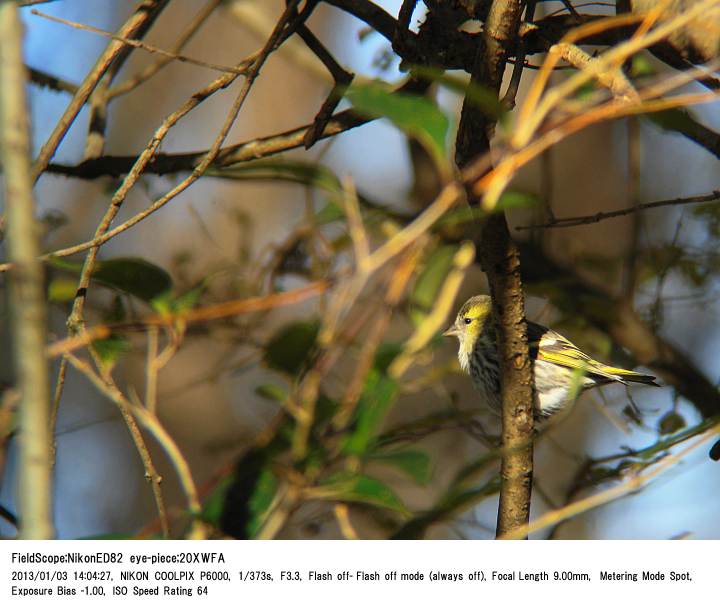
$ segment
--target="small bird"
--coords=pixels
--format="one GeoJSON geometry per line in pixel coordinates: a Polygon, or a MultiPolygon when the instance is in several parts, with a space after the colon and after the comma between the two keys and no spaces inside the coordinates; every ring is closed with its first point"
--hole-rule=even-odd
{"type": "MultiPolygon", "coordinates": [[[[656,386],[655,377],[607,365],[592,359],[566,338],[554,331],[536,323],[528,322],[528,342],[530,358],[533,362],[534,382],[534,413],[537,420],[545,419],[570,405],[574,398],[573,379],[578,370],[582,373],[580,391],[615,382],[626,384],[630,382],[656,386]]],[[[474,385],[481,394],[486,405],[497,412],[501,411],[501,396],[500,377],[495,320],[492,311],[492,302],[489,296],[479,295],[471,298],[461,307],[454,322],[445,332],[443,336],[456,336],[459,341],[458,357],[462,369],[470,374],[474,385]]]]}

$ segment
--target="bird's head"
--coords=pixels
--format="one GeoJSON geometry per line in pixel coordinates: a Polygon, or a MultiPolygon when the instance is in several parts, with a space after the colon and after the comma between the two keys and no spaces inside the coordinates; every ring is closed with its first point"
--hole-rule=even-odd
{"type": "Polygon", "coordinates": [[[469,352],[473,350],[475,343],[487,326],[488,321],[491,319],[492,307],[490,296],[480,295],[471,298],[461,307],[453,324],[444,332],[443,336],[456,336],[460,343],[460,347],[461,351],[469,352]]]}

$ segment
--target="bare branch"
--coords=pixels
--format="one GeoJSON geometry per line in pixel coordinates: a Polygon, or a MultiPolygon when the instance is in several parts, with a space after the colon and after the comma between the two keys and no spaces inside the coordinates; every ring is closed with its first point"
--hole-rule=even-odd
{"type": "MultiPolygon", "coordinates": [[[[258,159],[302,147],[309,132],[314,125],[310,124],[292,130],[228,146],[219,150],[211,167],[226,167],[237,163],[258,159]]],[[[101,176],[119,176],[128,172],[137,159],[137,155],[131,156],[105,156],[89,160],[74,166],[59,164],[49,164],[48,172],[84,179],[94,179],[101,176]]],[[[190,171],[205,155],[206,151],[175,154],[157,154],[147,166],[145,173],[161,175],[190,171]]],[[[373,120],[359,115],[353,111],[347,110],[336,114],[327,124],[324,131],[317,139],[325,139],[365,124],[373,120]]]]}
{"type": "Polygon", "coordinates": [[[154,63],[148,66],[134,76],[117,85],[113,86],[108,93],[109,97],[113,98],[127,93],[148,80],[166,65],[175,59],[184,46],[188,43],[204,24],[223,0],[208,0],[207,4],[199,11],[180,36],[170,52],[170,56],[164,57],[159,59],[154,63]]]}
{"type": "Polygon", "coordinates": [[[706,202],[715,202],[720,200],[720,190],[716,190],[707,194],[675,199],[662,200],[640,204],[635,206],[607,212],[600,212],[590,215],[560,218],[556,218],[549,222],[544,224],[521,226],[516,227],[516,230],[529,230],[537,228],[564,228],[587,224],[596,223],[610,218],[614,218],[636,213],[640,211],[662,207],[671,206],[678,206],[706,202]]]}
{"type": "Polygon", "coordinates": [[[53,536],[51,504],[51,443],[49,419],[50,390],[48,380],[48,364],[44,353],[46,338],[46,305],[43,268],[39,258],[39,234],[34,217],[33,184],[31,172],[29,119],[25,88],[27,76],[22,59],[22,27],[15,2],[2,2],[0,6],[0,164],[3,170],[9,260],[14,264],[9,281],[13,336],[13,356],[21,394],[20,413],[20,536],[31,539],[47,539],[53,536]]]}
{"type": "MultiPolygon", "coordinates": [[[[151,53],[157,54],[168,60],[173,60],[203,67],[218,71],[239,74],[244,74],[248,68],[240,68],[207,62],[174,52],[167,51],[158,47],[143,42],[139,40],[114,34],[108,31],[88,25],[64,19],[58,17],[43,13],[33,8],[32,14],[44,18],[48,20],[75,28],[104,36],[120,42],[127,46],[141,49],[151,53]]],[[[135,32],[136,37],[140,32],[135,32]]]]}
{"type": "MultiPolygon", "coordinates": [[[[101,54],[80,86],[46,142],[42,147],[33,167],[33,177],[35,182],[44,171],[70,127],[102,77],[116,59],[126,47],[125,43],[112,41],[101,54]]],[[[138,30],[142,29],[143,25],[163,9],[169,0],[143,0],[138,6],[130,17],[118,31],[118,36],[125,38],[132,38],[138,30]]]]}
{"type": "Polygon", "coordinates": [[[29,77],[32,83],[41,87],[45,87],[60,92],[75,94],[78,87],[74,84],[57,77],[53,76],[42,71],[31,67],[27,67],[29,77]]]}

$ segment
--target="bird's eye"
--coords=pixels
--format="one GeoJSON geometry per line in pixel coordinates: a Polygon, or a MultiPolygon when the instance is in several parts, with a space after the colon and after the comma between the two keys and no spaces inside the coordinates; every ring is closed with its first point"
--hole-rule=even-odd
{"type": "Polygon", "coordinates": [[[472,319],[468,317],[465,317],[464,320],[463,320],[466,325],[468,325],[472,323],[472,319]]]}

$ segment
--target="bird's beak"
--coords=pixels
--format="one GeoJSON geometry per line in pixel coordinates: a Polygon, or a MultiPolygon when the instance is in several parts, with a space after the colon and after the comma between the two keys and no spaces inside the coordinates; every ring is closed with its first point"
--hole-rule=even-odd
{"type": "Polygon", "coordinates": [[[449,337],[454,336],[458,336],[459,334],[458,330],[455,324],[452,324],[443,334],[443,336],[449,337]]]}

